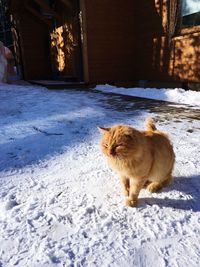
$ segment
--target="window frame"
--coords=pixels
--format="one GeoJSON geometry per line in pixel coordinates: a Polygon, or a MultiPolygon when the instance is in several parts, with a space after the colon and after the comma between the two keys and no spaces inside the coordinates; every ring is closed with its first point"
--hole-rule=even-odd
{"type": "MultiPolygon", "coordinates": [[[[200,23],[199,25],[183,26],[182,21],[183,16],[182,13],[182,9],[181,7],[180,13],[178,27],[178,34],[182,35],[190,33],[195,33],[200,32],[200,23]]],[[[184,0],[181,0],[181,4],[182,6],[182,1],[184,0]]],[[[194,12],[193,14],[195,14],[194,12]]]]}

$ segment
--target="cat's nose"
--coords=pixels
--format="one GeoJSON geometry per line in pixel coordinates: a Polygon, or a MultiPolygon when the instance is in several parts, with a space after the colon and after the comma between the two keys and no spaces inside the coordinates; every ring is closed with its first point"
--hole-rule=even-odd
{"type": "Polygon", "coordinates": [[[114,148],[110,148],[109,150],[109,154],[113,156],[113,155],[117,154],[115,152],[115,149],[114,148]]]}

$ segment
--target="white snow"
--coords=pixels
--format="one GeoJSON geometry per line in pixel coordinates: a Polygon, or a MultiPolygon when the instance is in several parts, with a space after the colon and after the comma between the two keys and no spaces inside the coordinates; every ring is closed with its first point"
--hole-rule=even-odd
{"type": "Polygon", "coordinates": [[[94,88],[102,92],[109,93],[109,92],[114,93],[139,97],[161,100],[178,103],[183,104],[187,104],[200,107],[200,91],[193,91],[189,90],[187,91],[181,88],[170,89],[166,89],[162,88],[161,89],[153,88],[128,88],[118,87],[106,84],[104,85],[98,85],[94,88]]]}
{"type": "Polygon", "coordinates": [[[60,267],[73,266],[104,266],[165,267],[186,266],[195,267],[199,266],[200,254],[200,179],[199,175],[200,149],[199,143],[200,125],[199,120],[181,117],[178,111],[171,116],[160,113],[153,113],[149,110],[134,108],[134,102],[126,102],[116,95],[111,96],[98,93],[92,90],[87,92],[70,90],[50,91],[41,87],[31,86],[1,85],[0,91],[0,267],[39,267],[56,266],[60,267]],[[134,208],[125,208],[119,180],[116,174],[109,169],[99,148],[100,135],[96,127],[98,125],[104,126],[124,122],[142,129],[144,120],[148,115],[157,118],[157,127],[169,133],[173,142],[176,155],[176,165],[174,171],[174,183],[159,193],[151,194],[144,190],[140,193],[138,206],[134,208]],[[116,103],[121,107],[116,108],[116,103]]]}

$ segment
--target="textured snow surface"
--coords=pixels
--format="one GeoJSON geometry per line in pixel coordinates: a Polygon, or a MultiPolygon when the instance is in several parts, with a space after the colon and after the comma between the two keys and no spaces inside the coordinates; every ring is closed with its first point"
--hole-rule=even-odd
{"type": "Polygon", "coordinates": [[[176,120],[169,120],[165,119],[158,121],[157,127],[169,133],[173,142],[176,155],[176,165],[174,171],[175,178],[173,184],[158,193],[151,194],[144,190],[140,193],[138,206],[134,208],[125,208],[119,180],[116,174],[109,169],[101,153],[98,145],[100,136],[96,126],[100,125],[104,126],[116,123],[127,123],[139,128],[143,128],[143,121],[146,116],[156,117],[158,114],[150,114],[148,110],[144,111],[134,109],[134,102],[125,102],[126,110],[114,108],[113,103],[123,104],[119,96],[111,96],[93,92],[65,91],[49,91],[41,87],[25,86],[11,86],[1,85],[0,90],[0,246],[0,267],[39,267],[56,266],[60,267],[73,266],[99,266],[170,267],[183,266],[198,267],[200,260],[200,180],[199,174],[200,152],[199,140],[200,124],[198,120],[188,119],[176,120]]]}
{"type": "Polygon", "coordinates": [[[184,89],[180,88],[171,89],[167,89],[147,88],[127,88],[117,87],[106,84],[107,85],[96,85],[95,89],[103,92],[107,92],[118,93],[118,94],[134,96],[147,98],[152,99],[162,100],[172,102],[183,104],[186,104],[194,106],[200,106],[200,91],[190,91],[192,90],[185,91],[184,89]]]}

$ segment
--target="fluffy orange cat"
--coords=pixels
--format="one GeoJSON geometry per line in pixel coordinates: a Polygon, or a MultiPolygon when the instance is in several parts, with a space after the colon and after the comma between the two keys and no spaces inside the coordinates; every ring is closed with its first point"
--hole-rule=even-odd
{"type": "Polygon", "coordinates": [[[132,206],[136,205],[138,196],[141,189],[145,187],[151,192],[155,192],[170,183],[172,179],[172,172],[175,160],[175,155],[171,144],[166,134],[158,130],[155,125],[154,120],[150,118],[145,121],[146,131],[141,131],[126,125],[115,125],[110,128],[98,127],[103,136],[100,145],[103,153],[106,157],[111,168],[119,174],[124,193],[128,197],[126,201],[127,206],[132,206]]]}

